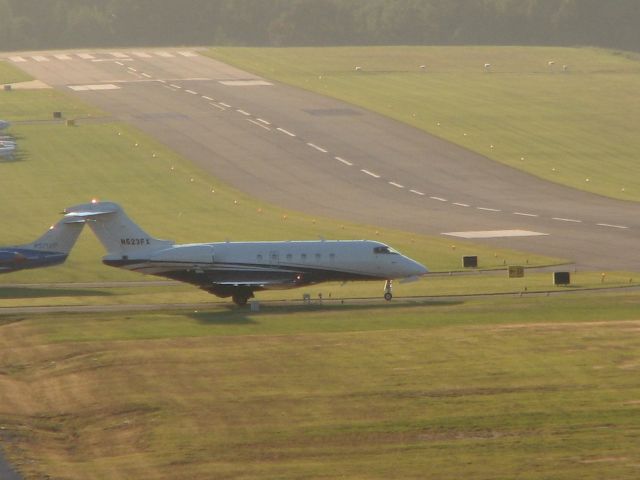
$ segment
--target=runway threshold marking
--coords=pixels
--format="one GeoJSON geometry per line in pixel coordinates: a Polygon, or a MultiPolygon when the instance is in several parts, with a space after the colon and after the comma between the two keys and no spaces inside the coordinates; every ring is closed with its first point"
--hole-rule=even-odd
{"type": "Polygon", "coordinates": [[[46,57],[38,55],[30,57],[37,62],[49,62],[49,59],[46,57]]]}
{"type": "Polygon", "coordinates": [[[72,58],[70,55],[64,54],[57,54],[53,56],[58,60],[67,61],[72,60],[72,58]]]}
{"type": "Polygon", "coordinates": [[[214,101],[214,99],[210,97],[203,95],[202,98],[209,101],[214,101]]]}
{"type": "Polygon", "coordinates": [[[118,86],[113,84],[98,84],[96,85],[81,85],[69,86],[70,89],[76,91],[94,91],[113,90],[117,90],[122,88],[118,86]]]}
{"type": "Polygon", "coordinates": [[[13,56],[8,58],[15,63],[20,63],[27,62],[27,59],[24,58],[20,56],[13,56]]]}
{"type": "Polygon", "coordinates": [[[95,59],[95,56],[91,54],[87,53],[78,53],[77,56],[82,59],[86,60],[90,60],[95,59]]]}
{"type": "Polygon", "coordinates": [[[240,109],[236,109],[237,112],[245,116],[250,116],[252,115],[248,112],[244,110],[240,109]]]}
{"type": "Polygon", "coordinates": [[[132,52],[133,55],[140,58],[152,58],[150,57],[152,56],[145,52],[132,52]]]}

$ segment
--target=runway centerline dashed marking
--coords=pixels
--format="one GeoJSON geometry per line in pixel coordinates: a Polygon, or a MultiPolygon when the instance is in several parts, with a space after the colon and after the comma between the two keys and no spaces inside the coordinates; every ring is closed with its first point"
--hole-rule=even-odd
{"type": "MultiPolygon", "coordinates": [[[[141,75],[147,78],[152,78],[152,76],[151,75],[146,73],[142,73],[141,75]]],[[[164,83],[164,81],[160,81],[163,83],[164,83]]]]}
{"type": "Polygon", "coordinates": [[[336,160],[347,166],[353,166],[353,163],[350,162],[338,156],[334,157],[336,160]]]}
{"type": "Polygon", "coordinates": [[[431,196],[430,199],[435,200],[441,202],[448,202],[448,200],[444,198],[441,197],[431,196]]]}
{"type": "Polygon", "coordinates": [[[267,126],[259,122],[252,119],[247,119],[247,121],[259,127],[268,131],[271,131],[271,129],[267,126]]]}
{"type": "Polygon", "coordinates": [[[261,118],[256,118],[256,120],[266,125],[271,125],[271,123],[266,120],[265,120],[261,118]]]}
{"type": "Polygon", "coordinates": [[[176,89],[182,89],[182,87],[178,85],[174,84],[170,84],[170,86],[176,89]]]}
{"type": "Polygon", "coordinates": [[[322,153],[328,153],[328,150],[325,149],[319,146],[312,143],[307,143],[308,146],[322,153]]]}
{"type": "Polygon", "coordinates": [[[226,111],[227,109],[221,105],[216,104],[218,103],[212,102],[210,105],[222,111],[226,111]]]}
{"type": "Polygon", "coordinates": [[[231,105],[227,104],[223,102],[219,102],[220,104],[221,105],[226,108],[231,108],[231,105]]]}
{"type": "Polygon", "coordinates": [[[214,101],[214,99],[210,97],[203,95],[202,98],[209,101],[214,101]]]}
{"type": "Polygon", "coordinates": [[[244,110],[240,109],[236,109],[237,112],[243,115],[247,116],[251,116],[252,115],[248,112],[244,110]]]}
{"type": "Polygon", "coordinates": [[[393,186],[400,189],[404,189],[405,187],[404,185],[391,181],[388,182],[388,183],[393,186]]]}
{"type": "Polygon", "coordinates": [[[380,175],[377,174],[365,169],[361,169],[360,171],[372,177],[377,179],[380,178],[380,175]]]}
{"type": "Polygon", "coordinates": [[[571,219],[567,218],[557,217],[553,217],[552,220],[564,222],[573,223],[582,223],[582,220],[571,219]]]}
{"type": "Polygon", "coordinates": [[[187,89],[186,91],[185,89],[185,92],[190,94],[193,95],[198,95],[198,92],[191,90],[187,89]]]}
{"type": "Polygon", "coordinates": [[[421,196],[425,196],[426,194],[420,191],[415,190],[411,189],[413,190],[410,190],[410,192],[416,195],[421,196]]]}
{"type": "Polygon", "coordinates": [[[483,207],[477,207],[476,206],[477,210],[493,212],[501,212],[501,210],[493,208],[483,207]]]}
{"type": "Polygon", "coordinates": [[[602,223],[598,223],[597,226],[612,228],[619,229],[623,229],[625,230],[630,228],[627,226],[610,224],[602,223]]]}
{"type": "Polygon", "coordinates": [[[454,205],[467,208],[468,207],[470,207],[470,205],[463,203],[453,203],[453,205],[454,205]]]}
{"type": "Polygon", "coordinates": [[[296,134],[293,133],[285,129],[278,127],[277,130],[291,137],[296,137],[296,134]]]}
{"type": "Polygon", "coordinates": [[[528,217],[539,217],[539,215],[535,214],[526,213],[520,212],[513,212],[513,215],[528,217]]]}

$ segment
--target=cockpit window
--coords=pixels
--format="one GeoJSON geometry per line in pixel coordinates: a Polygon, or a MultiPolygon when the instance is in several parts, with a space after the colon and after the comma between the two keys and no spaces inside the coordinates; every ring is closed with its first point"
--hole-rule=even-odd
{"type": "Polygon", "coordinates": [[[387,246],[377,246],[379,247],[374,247],[374,253],[377,254],[396,254],[399,253],[395,251],[391,248],[387,246]]]}

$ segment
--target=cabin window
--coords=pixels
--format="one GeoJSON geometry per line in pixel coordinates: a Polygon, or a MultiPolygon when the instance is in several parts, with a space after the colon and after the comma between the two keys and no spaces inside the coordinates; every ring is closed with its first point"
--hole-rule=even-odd
{"type": "Polygon", "coordinates": [[[305,254],[301,254],[301,259],[302,261],[306,261],[307,257],[307,255],[305,254]]]}
{"type": "Polygon", "coordinates": [[[287,254],[286,257],[287,261],[291,261],[293,257],[292,254],[287,254]]]}
{"type": "Polygon", "coordinates": [[[320,253],[316,253],[315,256],[316,260],[320,260],[321,259],[321,255],[320,253]]]}
{"type": "Polygon", "coordinates": [[[335,258],[335,253],[330,253],[329,257],[330,257],[331,260],[334,260],[335,258]]]}
{"type": "Polygon", "coordinates": [[[263,256],[260,254],[257,255],[257,260],[260,261],[264,260],[263,259],[263,256]]]}

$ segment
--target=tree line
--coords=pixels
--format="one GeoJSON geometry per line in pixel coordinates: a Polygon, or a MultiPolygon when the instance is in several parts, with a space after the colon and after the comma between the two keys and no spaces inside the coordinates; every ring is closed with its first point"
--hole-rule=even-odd
{"type": "Polygon", "coordinates": [[[279,46],[428,44],[433,45],[471,44],[518,45],[587,45],[640,51],[640,0],[290,0],[0,0],[0,50],[16,50],[91,47],[187,45],[224,45],[279,46]]]}

